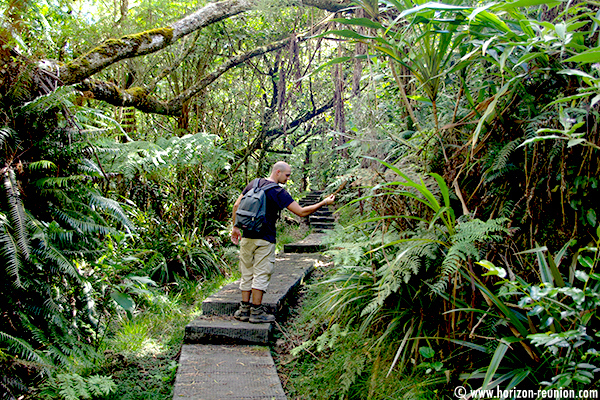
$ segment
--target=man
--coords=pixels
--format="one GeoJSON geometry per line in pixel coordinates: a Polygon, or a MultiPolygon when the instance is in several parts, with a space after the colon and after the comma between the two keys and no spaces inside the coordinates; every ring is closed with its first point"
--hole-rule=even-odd
{"type": "MultiPolygon", "coordinates": [[[[242,236],[239,228],[235,226],[235,216],[243,195],[252,188],[252,184],[246,187],[233,206],[233,228],[231,234],[233,244],[240,244],[240,259],[241,279],[240,288],[242,295],[242,300],[239,308],[234,315],[236,319],[253,323],[271,322],[275,321],[274,315],[267,313],[262,304],[263,294],[268,288],[275,261],[276,224],[280,210],[286,208],[298,216],[303,217],[310,215],[325,205],[332,204],[335,199],[335,195],[331,195],[319,203],[302,208],[282,187],[276,186],[266,191],[266,223],[260,232],[245,231],[242,236]]],[[[269,178],[261,178],[258,183],[258,187],[263,187],[272,182],[283,184],[287,182],[291,174],[291,166],[281,161],[274,164],[269,178]]]]}

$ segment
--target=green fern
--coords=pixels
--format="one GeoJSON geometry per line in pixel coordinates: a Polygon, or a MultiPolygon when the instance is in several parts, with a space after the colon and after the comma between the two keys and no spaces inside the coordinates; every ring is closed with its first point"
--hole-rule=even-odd
{"type": "Polygon", "coordinates": [[[12,228],[15,233],[16,239],[19,249],[25,260],[29,258],[30,250],[29,239],[26,228],[27,222],[27,216],[21,200],[14,172],[12,168],[9,168],[4,175],[4,187],[6,196],[8,200],[12,228]]]}
{"type": "Polygon", "coordinates": [[[509,233],[505,225],[509,220],[506,218],[498,218],[496,219],[491,219],[485,222],[478,219],[474,219],[457,225],[456,234],[451,237],[450,247],[447,251],[441,266],[441,270],[438,278],[431,288],[432,292],[436,294],[441,294],[446,288],[448,278],[455,274],[461,266],[471,258],[479,259],[479,250],[477,246],[486,242],[493,241],[500,242],[503,238],[502,234],[509,233]]]}
{"type": "Polygon", "coordinates": [[[33,162],[28,165],[29,169],[33,170],[34,171],[38,171],[47,169],[52,171],[56,171],[58,168],[54,162],[46,160],[38,160],[40,161],[33,162]]]}
{"type": "Polygon", "coordinates": [[[0,213],[0,256],[1,254],[6,268],[7,276],[12,276],[14,280],[14,285],[17,287],[22,287],[19,269],[23,266],[19,255],[19,248],[17,243],[14,239],[9,230],[10,225],[8,219],[4,214],[0,213]]]}
{"type": "Polygon", "coordinates": [[[12,129],[8,127],[4,127],[0,128],[0,148],[2,148],[2,147],[8,138],[15,136],[15,131],[12,129]]]}
{"type": "Polygon", "coordinates": [[[516,170],[515,166],[509,164],[509,159],[522,141],[520,138],[507,143],[492,157],[490,168],[485,173],[485,181],[489,183],[500,177],[501,177],[512,171],[516,170]]]}
{"type": "Polygon", "coordinates": [[[435,260],[439,260],[441,255],[440,246],[440,240],[443,240],[444,235],[435,230],[426,230],[422,225],[420,230],[406,233],[411,239],[401,243],[394,248],[395,254],[393,261],[384,263],[377,273],[378,277],[378,283],[375,288],[375,296],[367,306],[361,312],[362,316],[373,314],[379,310],[389,296],[396,293],[424,268],[427,269],[435,264],[435,260]]]}
{"type": "Polygon", "coordinates": [[[10,350],[12,354],[18,354],[22,359],[31,361],[37,364],[47,374],[49,373],[52,365],[46,355],[33,348],[29,343],[21,338],[16,337],[0,331],[0,342],[3,348],[10,350]]]}
{"type": "Polygon", "coordinates": [[[115,391],[117,387],[112,378],[108,376],[95,375],[85,378],[78,374],[74,373],[60,373],[48,384],[47,384],[41,394],[47,398],[55,398],[57,394],[64,400],[74,400],[98,398],[106,396],[115,391]]]}

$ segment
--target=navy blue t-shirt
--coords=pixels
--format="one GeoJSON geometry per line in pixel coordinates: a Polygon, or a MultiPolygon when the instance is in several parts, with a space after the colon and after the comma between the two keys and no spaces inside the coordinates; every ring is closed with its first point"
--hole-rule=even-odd
{"type": "MultiPolygon", "coordinates": [[[[284,189],[281,187],[277,186],[266,190],[266,223],[260,232],[247,231],[249,232],[242,231],[242,236],[251,239],[263,239],[276,244],[276,222],[279,217],[279,211],[288,207],[294,201],[290,194],[284,189]]],[[[272,182],[264,178],[260,178],[258,185],[259,187],[263,187],[272,182]]],[[[243,190],[242,194],[246,194],[253,186],[254,180],[243,190]]]]}

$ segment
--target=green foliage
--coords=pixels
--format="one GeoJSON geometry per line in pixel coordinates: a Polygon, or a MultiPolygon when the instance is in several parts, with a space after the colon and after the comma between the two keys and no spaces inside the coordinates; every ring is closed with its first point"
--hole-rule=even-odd
{"type": "MultiPolygon", "coordinates": [[[[505,314],[509,303],[517,299],[519,311],[514,312],[527,318],[528,324],[518,327],[521,337],[506,337],[501,340],[487,369],[482,388],[493,386],[487,386],[496,371],[502,372],[502,376],[494,385],[511,378],[507,389],[515,387],[522,382],[525,385],[532,382],[545,390],[558,389],[589,389],[595,381],[594,375],[598,367],[598,352],[595,344],[598,333],[594,325],[598,317],[597,310],[600,305],[600,276],[594,272],[598,264],[597,247],[586,247],[578,251],[574,258],[579,264],[573,275],[578,280],[573,282],[563,281],[557,267],[564,249],[555,257],[548,255],[549,264],[541,263],[543,284],[530,284],[521,279],[511,280],[505,279],[506,273],[503,268],[497,267],[488,261],[482,261],[481,265],[490,270],[489,274],[500,276],[502,285],[497,296],[490,293],[495,305],[505,314]],[[531,361],[528,366],[519,370],[515,369],[523,366],[523,361],[516,357],[510,357],[512,351],[505,339],[514,343],[523,341],[524,336],[540,353],[530,350],[531,361]],[[547,273],[543,272],[544,267],[548,269],[547,273]],[[498,367],[502,360],[502,368],[498,367]]],[[[541,251],[533,248],[539,262],[545,259],[540,257],[541,251]]]]}
{"type": "Polygon", "coordinates": [[[477,247],[489,242],[498,242],[503,239],[503,235],[509,232],[505,226],[508,221],[505,217],[484,222],[478,219],[470,220],[457,225],[456,232],[451,238],[451,244],[446,253],[441,266],[440,279],[432,285],[432,291],[439,294],[446,288],[447,279],[456,273],[460,266],[472,259],[479,258],[481,250],[477,247]]]}
{"type": "Polygon", "coordinates": [[[41,392],[42,398],[46,398],[51,399],[58,398],[66,400],[73,400],[103,398],[116,390],[116,385],[112,378],[108,376],[94,375],[85,378],[78,374],[74,373],[57,374],[56,378],[52,379],[41,392]]]}

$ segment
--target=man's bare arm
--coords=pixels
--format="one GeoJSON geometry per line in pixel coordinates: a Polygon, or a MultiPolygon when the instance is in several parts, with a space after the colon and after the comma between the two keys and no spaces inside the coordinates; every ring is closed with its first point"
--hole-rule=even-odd
{"type": "Polygon", "coordinates": [[[233,243],[237,245],[238,244],[241,237],[241,233],[239,229],[235,225],[236,213],[242,199],[243,195],[240,195],[234,204],[233,208],[232,217],[232,223],[233,225],[231,235],[231,239],[233,243]]]}
{"type": "Polygon", "coordinates": [[[328,205],[333,203],[335,199],[335,195],[330,195],[325,199],[318,203],[308,206],[302,207],[295,201],[286,208],[297,215],[301,217],[305,217],[313,213],[323,206],[328,205]]]}

